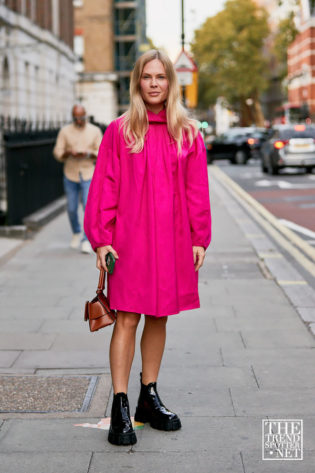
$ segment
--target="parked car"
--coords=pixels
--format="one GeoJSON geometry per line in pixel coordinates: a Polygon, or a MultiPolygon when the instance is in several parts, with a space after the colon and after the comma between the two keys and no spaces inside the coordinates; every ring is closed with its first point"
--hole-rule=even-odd
{"type": "Polygon", "coordinates": [[[207,153],[209,163],[216,159],[228,159],[233,164],[246,164],[251,157],[260,157],[260,149],[262,144],[267,137],[267,132],[265,128],[249,127],[236,127],[230,129],[226,132],[218,136],[212,141],[206,141],[207,153]]]}
{"type": "Polygon", "coordinates": [[[263,172],[274,175],[278,174],[279,169],[287,167],[300,167],[305,168],[306,172],[312,172],[312,169],[315,168],[315,126],[302,124],[294,125],[279,125],[274,127],[271,137],[264,143],[261,149],[262,157],[261,164],[263,172]]]}

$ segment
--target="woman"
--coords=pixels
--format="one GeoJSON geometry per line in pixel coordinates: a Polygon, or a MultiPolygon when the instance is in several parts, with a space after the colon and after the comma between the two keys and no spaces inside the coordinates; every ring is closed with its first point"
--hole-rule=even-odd
{"type": "Polygon", "coordinates": [[[170,431],[179,429],[181,425],[179,417],[164,406],[157,392],[156,384],[165,345],[167,320],[169,315],[200,307],[198,291],[198,270],[202,265],[211,237],[211,223],[206,153],[202,137],[198,132],[194,121],[188,118],[180,102],[179,86],[174,68],[169,58],[162,51],[152,50],[142,55],[137,61],[131,76],[130,89],[130,106],[127,112],[108,126],[100,148],[86,206],[84,228],[92,247],[97,254],[97,268],[106,270],[105,255],[111,251],[116,259],[113,275],[108,275],[108,295],[110,307],[118,312],[110,346],[110,366],[114,393],[108,441],[117,445],[127,445],[136,443],[136,436],[131,423],[127,393],[130,370],[134,356],[136,331],[141,315],[146,315],[141,341],[142,371],[140,375],[141,388],[134,420],[141,422],[149,422],[153,428],[170,431]]]}

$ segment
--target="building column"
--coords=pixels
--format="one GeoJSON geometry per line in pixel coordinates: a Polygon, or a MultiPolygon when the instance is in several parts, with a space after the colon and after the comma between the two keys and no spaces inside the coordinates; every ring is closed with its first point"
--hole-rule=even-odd
{"type": "Polygon", "coordinates": [[[59,19],[60,15],[59,8],[59,0],[52,0],[52,31],[58,38],[60,34],[60,28],[59,19]]]}

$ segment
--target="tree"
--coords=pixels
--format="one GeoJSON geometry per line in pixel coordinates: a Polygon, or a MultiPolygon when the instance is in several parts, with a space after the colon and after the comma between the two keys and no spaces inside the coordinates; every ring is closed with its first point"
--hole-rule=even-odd
{"type": "Polygon", "coordinates": [[[279,70],[278,72],[280,80],[283,80],[287,75],[287,52],[289,45],[293,42],[295,38],[298,33],[294,20],[294,12],[290,12],[288,17],[284,19],[279,22],[277,34],[275,35],[274,42],[274,46],[273,51],[277,59],[279,66],[279,70]]]}
{"type": "Polygon", "coordinates": [[[267,59],[263,54],[264,39],[269,35],[268,17],[265,9],[257,6],[253,0],[227,0],[224,9],[216,15],[206,20],[200,29],[196,30],[192,46],[192,50],[200,71],[200,92],[199,101],[206,107],[214,103],[218,96],[224,96],[232,106],[238,105],[241,112],[241,124],[245,125],[253,121],[258,125],[263,125],[264,120],[259,102],[259,95],[267,86],[267,59]]]}

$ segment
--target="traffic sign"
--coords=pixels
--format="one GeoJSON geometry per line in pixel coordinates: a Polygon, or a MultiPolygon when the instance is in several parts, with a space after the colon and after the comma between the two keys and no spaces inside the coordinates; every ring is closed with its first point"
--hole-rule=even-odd
{"type": "Polygon", "coordinates": [[[193,82],[193,72],[197,72],[198,69],[195,63],[185,50],[182,50],[174,64],[175,69],[177,73],[180,85],[185,86],[191,85],[193,82]]]}

